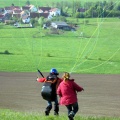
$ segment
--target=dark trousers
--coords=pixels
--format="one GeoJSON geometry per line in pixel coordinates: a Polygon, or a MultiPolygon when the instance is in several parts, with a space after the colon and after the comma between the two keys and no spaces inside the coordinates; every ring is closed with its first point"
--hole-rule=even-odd
{"type": "Polygon", "coordinates": [[[46,108],[46,111],[49,111],[49,113],[52,108],[52,102],[54,102],[54,110],[57,114],[59,111],[59,107],[58,98],[56,97],[57,98],[53,101],[47,101],[47,105],[48,104],[46,108]]]}
{"type": "Polygon", "coordinates": [[[75,115],[78,111],[79,109],[78,102],[76,102],[76,103],[68,105],[66,105],[68,112],[68,116],[72,110],[74,113],[74,117],[75,115]]]}

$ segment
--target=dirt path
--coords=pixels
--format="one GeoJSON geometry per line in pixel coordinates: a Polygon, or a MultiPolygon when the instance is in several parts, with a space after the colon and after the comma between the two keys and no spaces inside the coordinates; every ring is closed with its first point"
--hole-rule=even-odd
{"type": "MultiPolygon", "coordinates": [[[[71,76],[73,79],[74,77],[76,82],[80,85],[84,87],[85,91],[78,94],[79,108],[80,108],[78,114],[84,115],[89,116],[87,115],[93,116],[91,115],[102,116],[120,116],[120,75],[98,75],[72,74],[71,76]]],[[[6,108],[15,110],[19,111],[36,112],[43,112],[45,107],[46,107],[46,101],[45,101],[41,98],[40,91],[42,84],[37,82],[36,83],[37,73],[14,73],[0,72],[0,108],[6,108]]],[[[67,110],[64,106],[60,106],[60,114],[64,113],[67,114],[67,110]]],[[[46,75],[49,73],[44,73],[42,74],[46,75]]],[[[61,74],[58,76],[62,76],[62,72],[61,74]]]]}

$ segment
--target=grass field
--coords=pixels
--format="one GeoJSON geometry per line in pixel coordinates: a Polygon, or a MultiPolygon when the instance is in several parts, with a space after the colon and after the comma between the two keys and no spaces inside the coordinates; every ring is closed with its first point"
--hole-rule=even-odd
{"type": "MultiPolygon", "coordinates": [[[[50,117],[45,117],[45,116],[38,113],[34,114],[36,113],[30,113],[16,112],[9,110],[5,110],[1,109],[0,112],[0,119],[3,120],[68,120],[67,116],[63,115],[59,116],[61,117],[57,116],[56,117],[52,115],[48,116],[50,117]]],[[[120,120],[120,118],[118,117],[89,117],[77,116],[76,115],[75,120],[120,120]]]]}
{"type": "MultiPolygon", "coordinates": [[[[120,58],[119,54],[120,50],[120,42],[119,38],[120,38],[119,30],[120,22],[118,18],[102,18],[96,19],[97,18],[93,19],[86,19],[90,21],[87,25],[82,23],[84,23],[85,19],[79,19],[78,22],[79,26],[75,32],[69,31],[65,32],[61,32],[59,35],[49,34],[49,30],[41,30],[38,28],[33,28],[19,29],[12,26],[5,26],[2,24],[0,24],[0,71],[27,71],[25,72],[32,71],[36,71],[37,67],[43,71],[48,71],[51,67],[55,67],[59,69],[59,71],[65,71],[81,73],[92,73],[119,74],[120,72],[120,58]]],[[[69,19],[73,22],[76,22],[76,19],[69,19]]]]}
{"type": "MultiPolygon", "coordinates": [[[[0,7],[6,6],[10,6],[12,3],[17,6],[24,6],[26,4],[27,0],[0,0],[0,7]]],[[[31,4],[33,4],[37,6],[51,6],[49,7],[53,6],[53,3],[59,2],[63,2],[63,0],[56,0],[58,1],[54,0],[49,0],[51,1],[47,0],[43,0],[45,1],[39,0],[29,0],[31,4]]],[[[95,0],[81,0],[82,4],[84,2],[92,2],[90,1],[95,2],[97,1],[95,0]]],[[[66,1],[70,3],[71,2],[75,2],[75,0],[64,0],[64,3],[66,1]]],[[[120,1],[118,0],[114,1],[117,3],[120,1]]],[[[110,0],[106,0],[106,2],[112,1],[110,0]]],[[[102,0],[96,0],[99,1],[104,1],[102,0]]]]}

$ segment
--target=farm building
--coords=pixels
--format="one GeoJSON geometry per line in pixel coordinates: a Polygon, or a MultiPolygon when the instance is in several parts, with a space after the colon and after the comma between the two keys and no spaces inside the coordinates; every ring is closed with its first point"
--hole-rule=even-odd
{"type": "Polygon", "coordinates": [[[51,23],[51,27],[64,30],[71,31],[69,30],[73,31],[71,30],[75,31],[75,28],[73,28],[70,26],[65,22],[56,21],[51,23]]]}

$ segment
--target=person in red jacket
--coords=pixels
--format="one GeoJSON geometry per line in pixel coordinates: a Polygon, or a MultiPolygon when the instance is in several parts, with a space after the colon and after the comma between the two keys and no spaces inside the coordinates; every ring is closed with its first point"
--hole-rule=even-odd
{"type": "Polygon", "coordinates": [[[47,82],[45,81],[49,80],[49,82],[52,77],[56,77],[58,79],[53,80],[55,81],[51,83],[53,83],[52,86],[52,91],[53,89],[52,96],[52,100],[47,100],[47,106],[45,111],[45,115],[48,116],[52,108],[52,102],[54,102],[54,115],[58,115],[59,113],[59,105],[57,95],[57,89],[59,85],[62,81],[63,80],[56,76],[60,75],[59,74],[58,71],[54,68],[53,67],[50,71],[50,74],[45,78],[37,78],[37,81],[40,82],[47,82]]]}
{"type": "Polygon", "coordinates": [[[83,88],[74,82],[74,79],[70,79],[70,74],[66,72],[63,74],[63,80],[60,84],[57,90],[57,93],[60,97],[60,105],[65,105],[67,108],[68,112],[68,116],[69,120],[74,120],[74,117],[76,113],[77,113],[79,108],[77,100],[77,96],[76,92],[80,92],[84,90],[83,88]]]}

